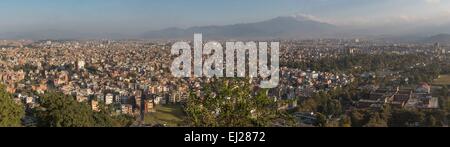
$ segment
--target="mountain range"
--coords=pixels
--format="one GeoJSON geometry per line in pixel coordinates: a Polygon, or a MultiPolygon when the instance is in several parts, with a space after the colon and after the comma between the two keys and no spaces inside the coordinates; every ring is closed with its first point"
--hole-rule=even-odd
{"type": "Polygon", "coordinates": [[[430,43],[437,43],[446,44],[450,44],[450,34],[437,34],[439,35],[435,35],[424,39],[423,42],[430,43]]]}
{"type": "Polygon", "coordinates": [[[253,23],[235,24],[233,25],[217,26],[193,27],[185,29],[174,28],[170,28],[158,31],[151,31],[141,34],[139,38],[154,39],[167,39],[188,38],[192,38],[194,33],[201,33],[211,39],[278,39],[297,38],[301,39],[308,38],[319,38],[332,35],[339,29],[334,25],[297,17],[278,17],[276,18],[265,21],[253,23]]]}
{"type": "Polygon", "coordinates": [[[151,40],[174,39],[192,39],[194,33],[202,33],[207,39],[225,39],[230,40],[237,39],[241,40],[273,39],[305,39],[328,38],[362,38],[394,40],[405,41],[409,41],[434,42],[432,41],[448,42],[448,36],[444,33],[450,33],[450,25],[412,27],[392,26],[382,26],[374,28],[339,26],[302,16],[293,16],[277,17],[269,20],[251,23],[242,23],[230,25],[200,26],[183,29],[179,28],[170,28],[153,31],[142,31],[145,33],[135,34],[103,33],[84,33],[80,31],[52,30],[45,30],[29,32],[20,32],[0,33],[0,39],[32,39],[36,40],[47,39],[147,39],[151,40]],[[441,35],[432,36],[437,34],[441,35]]]}

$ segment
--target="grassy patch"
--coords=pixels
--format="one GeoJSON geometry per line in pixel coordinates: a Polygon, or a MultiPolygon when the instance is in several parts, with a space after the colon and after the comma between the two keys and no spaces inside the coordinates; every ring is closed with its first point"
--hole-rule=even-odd
{"type": "Polygon", "coordinates": [[[446,85],[450,85],[450,75],[441,75],[439,78],[433,81],[433,85],[437,85],[441,86],[446,85]]]}
{"type": "Polygon", "coordinates": [[[156,108],[156,112],[154,113],[150,113],[145,115],[145,119],[144,120],[145,124],[149,124],[153,125],[160,124],[165,124],[170,127],[176,127],[181,125],[185,116],[181,106],[179,105],[157,105],[156,108]]]}

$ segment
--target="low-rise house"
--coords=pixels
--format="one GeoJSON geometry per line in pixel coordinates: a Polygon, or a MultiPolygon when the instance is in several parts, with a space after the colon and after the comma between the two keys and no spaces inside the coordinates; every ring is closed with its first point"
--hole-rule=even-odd
{"type": "Polygon", "coordinates": [[[91,103],[91,107],[93,111],[99,112],[100,111],[99,106],[99,102],[95,100],[92,100],[91,103]]]}
{"type": "Polygon", "coordinates": [[[107,95],[106,93],[105,100],[105,104],[108,105],[112,104],[114,99],[114,95],[110,93],[108,93],[107,95]]]}
{"type": "Polygon", "coordinates": [[[121,110],[122,114],[131,115],[133,114],[133,106],[130,104],[121,104],[121,110]]]}

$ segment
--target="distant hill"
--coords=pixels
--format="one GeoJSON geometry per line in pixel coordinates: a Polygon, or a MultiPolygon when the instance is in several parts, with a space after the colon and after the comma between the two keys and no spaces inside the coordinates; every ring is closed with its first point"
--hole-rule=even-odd
{"type": "Polygon", "coordinates": [[[277,39],[305,39],[334,38],[347,39],[358,38],[377,39],[392,42],[408,42],[433,43],[438,42],[444,44],[450,44],[450,24],[445,24],[437,26],[424,26],[418,27],[416,26],[406,27],[402,25],[392,25],[369,27],[360,27],[341,25],[334,25],[315,17],[306,15],[296,15],[294,16],[288,16],[278,17],[264,21],[249,23],[241,23],[230,25],[220,25],[192,27],[184,29],[178,28],[169,28],[161,30],[152,31],[142,30],[141,33],[132,33],[128,32],[115,33],[111,32],[79,31],[60,29],[49,29],[18,32],[6,32],[0,33],[0,39],[30,39],[35,40],[56,39],[126,39],[173,40],[177,40],[184,39],[191,40],[194,33],[202,33],[206,39],[219,40],[254,40],[277,39]],[[435,36],[429,35],[440,34],[435,36]]]}
{"type": "Polygon", "coordinates": [[[156,31],[150,31],[140,35],[140,38],[151,39],[169,39],[192,38],[194,33],[201,33],[205,36],[211,39],[273,39],[296,38],[300,39],[311,38],[316,38],[330,35],[335,33],[337,27],[333,25],[312,20],[307,18],[302,18],[297,16],[295,17],[279,17],[265,21],[253,23],[248,23],[219,26],[211,26],[193,27],[185,29],[172,28],[156,31]]]}
{"type": "Polygon", "coordinates": [[[57,40],[62,39],[66,39],[70,40],[71,39],[115,39],[130,38],[133,36],[115,33],[98,33],[82,32],[72,31],[62,30],[58,30],[54,29],[56,30],[43,30],[24,32],[16,32],[0,33],[0,39],[29,39],[38,40],[53,39],[57,40]]]}
{"type": "Polygon", "coordinates": [[[426,42],[431,43],[437,43],[435,42],[445,44],[450,44],[450,34],[437,34],[439,35],[432,36],[427,38],[422,41],[426,42]]]}

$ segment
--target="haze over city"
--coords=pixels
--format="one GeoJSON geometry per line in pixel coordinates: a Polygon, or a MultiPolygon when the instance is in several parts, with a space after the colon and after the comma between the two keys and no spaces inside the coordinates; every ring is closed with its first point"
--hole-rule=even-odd
{"type": "MultiPolygon", "coordinates": [[[[0,8],[0,127],[257,127],[449,127],[450,121],[450,0],[188,0],[1,0],[0,8]]],[[[191,128],[178,131],[164,131],[168,136],[156,131],[145,131],[144,139],[135,138],[141,135],[129,135],[132,139],[122,138],[114,142],[129,144],[129,140],[138,140],[168,142],[184,141],[214,144],[222,140],[234,143],[245,141],[249,143],[271,141],[280,136],[280,141],[291,140],[298,144],[303,144],[298,135],[318,136],[301,130],[287,129],[295,135],[260,130],[243,132],[237,128],[221,134],[214,129],[203,129],[199,132],[191,128]],[[229,137],[219,136],[227,133],[229,137]]],[[[408,137],[404,141],[416,140],[408,134],[402,135],[380,132],[386,138],[408,137]]],[[[28,139],[36,137],[26,133],[11,136],[28,139]]],[[[428,135],[434,137],[426,142],[436,142],[436,135],[428,135]]],[[[351,141],[360,139],[347,137],[341,140],[351,141]]],[[[360,135],[372,140],[380,136],[371,137],[360,135]]]]}
{"type": "Polygon", "coordinates": [[[81,38],[110,37],[117,38],[138,37],[145,32],[162,30],[168,28],[179,28],[184,29],[197,26],[219,26],[261,22],[280,17],[294,16],[312,21],[329,24],[338,27],[336,30],[345,36],[349,34],[368,35],[412,35],[429,36],[439,33],[450,33],[441,30],[450,30],[450,10],[450,1],[446,0],[311,0],[285,0],[281,1],[269,0],[251,0],[239,1],[217,0],[213,1],[205,0],[194,0],[190,1],[178,0],[65,0],[58,1],[49,0],[2,0],[0,4],[0,38],[36,38],[40,39],[47,38],[57,39],[62,38],[81,38]]]}

